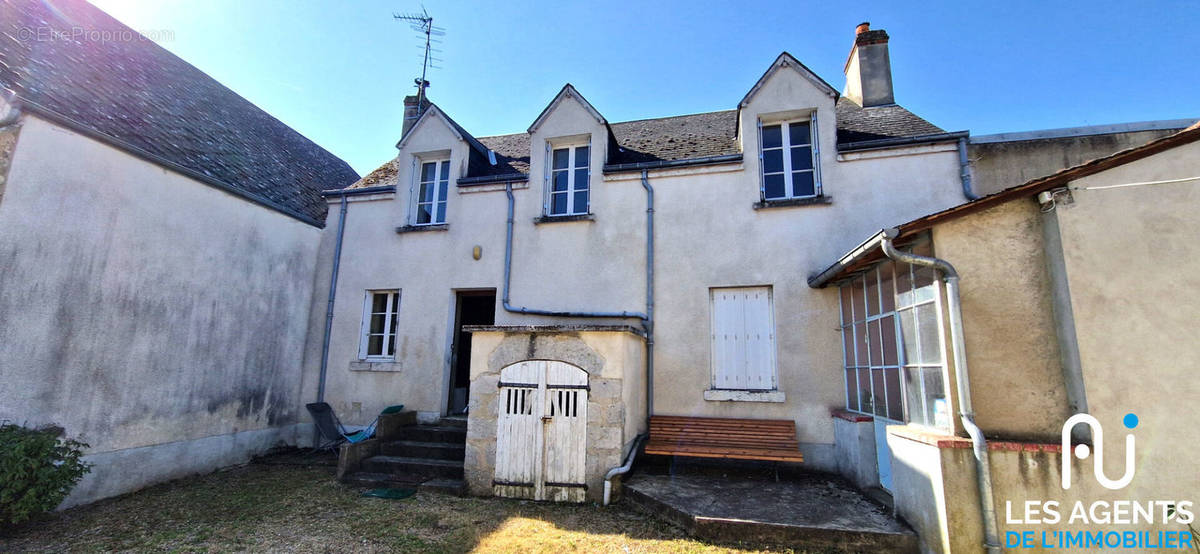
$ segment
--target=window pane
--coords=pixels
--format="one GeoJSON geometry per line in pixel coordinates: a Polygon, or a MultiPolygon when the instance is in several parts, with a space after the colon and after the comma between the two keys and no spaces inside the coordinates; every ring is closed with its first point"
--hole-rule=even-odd
{"type": "Polygon", "coordinates": [[[895,324],[895,317],[890,315],[880,318],[880,323],[883,360],[883,365],[898,365],[898,347],[896,339],[895,324]]]}
{"type": "Polygon", "coordinates": [[[894,266],[890,261],[879,268],[881,285],[882,313],[890,312],[895,310],[895,295],[893,283],[893,270],[894,266]]]}
{"type": "Polygon", "coordinates": [[[920,266],[915,266],[914,271],[915,287],[919,288],[933,284],[935,277],[935,273],[933,268],[920,266]]]}
{"type": "Polygon", "coordinates": [[[430,204],[423,204],[418,206],[417,213],[417,224],[424,224],[431,223],[432,219],[431,206],[430,204]]]}
{"type": "Polygon", "coordinates": [[[853,302],[853,321],[862,321],[865,317],[864,311],[863,280],[861,277],[853,280],[850,286],[853,302]]]}
{"type": "Polygon", "coordinates": [[[944,385],[941,368],[923,368],[922,373],[924,384],[925,408],[927,425],[948,429],[950,425],[950,416],[944,392],[944,385]]]}
{"type": "Polygon", "coordinates": [[[905,364],[915,364],[920,363],[920,355],[916,332],[916,315],[914,309],[908,309],[899,312],[901,328],[902,344],[901,352],[903,352],[905,364]]]}
{"type": "Polygon", "coordinates": [[[580,168],[589,167],[589,147],[585,146],[580,146],[575,149],[575,167],[580,168]]]}
{"type": "Polygon", "coordinates": [[[567,193],[558,193],[552,195],[551,214],[565,214],[567,211],[567,193]]]}
{"type": "Polygon", "coordinates": [[[372,295],[372,313],[382,313],[386,311],[387,303],[387,293],[377,293],[372,295]]]}
{"type": "Polygon", "coordinates": [[[887,417],[896,420],[903,420],[902,395],[900,380],[899,369],[884,369],[883,371],[887,392],[886,402],[887,406],[887,417]]]}
{"type": "Polygon", "coordinates": [[[395,356],[395,335],[391,335],[388,340],[387,356],[395,356]]]}
{"type": "Polygon", "coordinates": [[[896,273],[897,303],[898,307],[905,307],[913,304],[912,282],[910,272],[910,265],[897,265],[895,269],[896,273]]]}
{"type": "Polygon", "coordinates": [[[762,126],[762,139],[763,141],[762,148],[770,148],[782,146],[782,138],[780,125],[762,126]]]}
{"type": "Polygon", "coordinates": [[[905,395],[908,411],[908,421],[914,423],[929,425],[925,418],[925,411],[923,403],[921,373],[920,368],[905,368],[904,372],[905,384],[905,395]]]}
{"type": "Polygon", "coordinates": [[[553,181],[552,190],[556,192],[562,191],[566,191],[568,186],[568,171],[555,171],[552,180],[553,181]]]}
{"type": "Polygon", "coordinates": [[[430,182],[435,180],[436,163],[425,163],[422,165],[421,182],[430,182]]]}
{"type": "Polygon", "coordinates": [[[870,355],[869,362],[871,366],[878,366],[882,365],[882,358],[880,344],[881,340],[880,325],[880,320],[875,320],[868,323],[869,342],[868,347],[870,351],[870,355]]]}
{"type": "Polygon", "coordinates": [[[569,149],[557,149],[553,151],[553,162],[552,169],[567,169],[569,164],[569,149]]]}
{"type": "Polygon", "coordinates": [[[873,409],[871,394],[870,370],[865,368],[857,369],[858,380],[856,394],[859,404],[859,410],[864,412],[871,413],[873,409]]]}
{"type": "Polygon", "coordinates": [[[813,196],[816,194],[813,172],[809,171],[797,172],[792,173],[793,179],[793,195],[798,197],[813,196]]]}
{"type": "Polygon", "coordinates": [[[887,407],[885,391],[883,370],[879,369],[871,369],[872,380],[873,402],[873,413],[876,415],[886,417],[886,411],[887,407]]]}
{"type": "Polygon", "coordinates": [[[919,336],[921,351],[920,364],[942,364],[942,356],[940,346],[936,304],[928,304],[916,307],[917,317],[917,323],[919,327],[919,336]]]}
{"type": "Polygon", "coordinates": [[[866,365],[868,360],[868,345],[867,328],[865,322],[855,324],[856,355],[859,365],[866,365]]]}
{"type": "Polygon", "coordinates": [[[440,179],[444,181],[447,180],[450,172],[449,169],[450,164],[449,160],[447,160],[442,162],[441,166],[441,170],[440,179]]]}
{"type": "Polygon", "coordinates": [[[381,313],[371,315],[370,318],[369,333],[384,333],[384,326],[387,315],[381,313]]]}
{"type": "Polygon", "coordinates": [[[395,305],[397,295],[392,294],[393,298],[393,310],[390,315],[390,328],[392,335],[396,334],[396,327],[398,310],[398,306],[395,305]]]}
{"type": "Polygon", "coordinates": [[[373,356],[382,355],[383,347],[383,335],[371,335],[368,339],[368,343],[367,354],[373,356]]]}
{"type": "Polygon", "coordinates": [[[797,147],[790,150],[792,169],[797,170],[812,169],[812,153],[810,147],[805,146],[803,147],[797,147]]]}
{"type": "Polygon", "coordinates": [[[588,191],[580,191],[574,193],[573,208],[574,213],[579,214],[587,213],[588,209],[588,191]]]}
{"type": "Polygon", "coordinates": [[[781,173],[775,175],[768,175],[764,177],[764,195],[766,199],[785,198],[784,177],[781,173]]]}
{"type": "Polygon", "coordinates": [[[586,190],[589,185],[589,177],[587,169],[579,169],[575,171],[575,175],[574,190],[586,190]]]}
{"type": "Polygon", "coordinates": [[[810,144],[811,138],[810,125],[806,122],[793,122],[788,125],[789,129],[789,138],[791,146],[804,145],[810,144]]]}
{"type": "Polygon", "coordinates": [[[438,186],[438,200],[444,202],[447,200],[448,182],[443,179],[438,186]]]}
{"type": "Polygon", "coordinates": [[[446,209],[447,203],[444,201],[437,203],[437,214],[436,223],[444,223],[446,220],[446,209]]]}
{"type": "Polygon", "coordinates": [[[858,409],[857,400],[858,402],[857,393],[856,372],[853,368],[844,370],[844,373],[846,388],[847,408],[853,410],[858,409]]]}
{"type": "Polygon", "coordinates": [[[876,273],[873,269],[864,275],[864,279],[866,286],[866,303],[869,316],[879,315],[880,311],[879,290],[876,273]]]}
{"type": "Polygon", "coordinates": [[[432,183],[422,183],[419,187],[418,197],[420,202],[431,202],[433,199],[433,193],[434,189],[432,183]]]}
{"type": "Polygon", "coordinates": [[[847,324],[852,322],[852,301],[851,290],[849,286],[844,285],[839,289],[841,297],[842,323],[847,324]]]}
{"type": "Polygon", "coordinates": [[[853,327],[847,327],[843,329],[843,336],[845,359],[845,366],[850,367],[857,366],[855,354],[856,356],[853,334],[853,327]]]}
{"type": "Polygon", "coordinates": [[[764,173],[777,173],[783,171],[783,152],[779,149],[773,150],[765,150],[763,153],[763,167],[764,173]]]}

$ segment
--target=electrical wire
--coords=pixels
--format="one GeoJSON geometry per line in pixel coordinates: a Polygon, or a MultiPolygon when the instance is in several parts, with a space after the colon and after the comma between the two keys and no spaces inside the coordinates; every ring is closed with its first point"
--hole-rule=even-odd
{"type": "Polygon", "coordinates": [[[1170,184],[1177,183],[1200,180],[1200,176],[1189,177],[1177,179],[1154,181],[1119,184],[1118,185],[1071,187],[1073,190],[1101,190],[1119,188],[1150,185],[1170,184]]]}

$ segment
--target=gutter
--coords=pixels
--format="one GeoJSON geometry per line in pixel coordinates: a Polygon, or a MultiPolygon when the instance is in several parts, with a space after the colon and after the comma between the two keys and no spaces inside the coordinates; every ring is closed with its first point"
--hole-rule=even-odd
{"type": "Polygon", "coordinates": [[[612,173],[641,171],[652,169],[658,169],[734,163],[739,163],[743,161],[742,153],[676,160],[662,160],[646,162],[619,164],[608,164],[603,166],[602,170],[604,174],[612,173]]]}
{"type": "Polygon", "coordinates": [[[837,144],[838,153],[852,152],[899,146],[938,142],[945,142],[969,137],[969,131],[960,131],[908,137],[900,137],[845,143],[837,144]]]}
{"type": "Polygon", "coordinates": [[[352,189],[348,188],[344,189],[339,189],[325,190],[321,191],[320,195],[325,198],[334,197],[341,197],[365,195],[384,193],[395,193],[395,185],[381,185],[379,186],[367,187],[352,189]]]}
{"type": "Polygon", "coordinates": [[[881,230],[851,250],[836,262],[820,272],[807,278],[807,283],[812,288],[822,288],[827,285],[834,279],[847,267],[857,262],[880,246],[880,245],[886,231],[881,230]]]}
{"type": "Polygon", "coordinates": [[[921,256],[896,250],[892,241],[900,235],[897,229],[883,230],[880,246],[887,257],[897,262],[932,268],[940,274],[947,288],[947,308],[951,333],[952,354],[957,388],[960,419],[972,441],[980,503],[979,508],[984,527],[985,549],[990,553],[1001,553],[998,524],[996,517],[987,442],[983,432],[976,423],[971,399],[959,291],[959,277],[954,267],[947,261],[937,258],[921,256]]]}

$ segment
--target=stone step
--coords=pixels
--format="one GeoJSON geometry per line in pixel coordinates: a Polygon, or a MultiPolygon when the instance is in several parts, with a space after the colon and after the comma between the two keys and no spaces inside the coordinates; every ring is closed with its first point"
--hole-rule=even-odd
{"type": "Polygon", "coordinates": [[[417,425],[397,428],[387,440],[427,442],[452,443],[464,444],[466,439],[466,427],[431,425],[417,425]]]}
{"type": "Polygon", "coordinates": [[[387,473],[357,472],[346,477],[341,481],[347,484],[372,488],[415,488],[420,492],[432,492],[462,496],[466,493],[466,483],[460,479],[435,478],[423,481],[415,481],[398,479],[393,475],[387,473]]]}
{"type": "Polygon", "coordinates": [[[467,416],[463,415],[461,416],[448,416],[440,419],[438,425],[448,427],[456,427],[466,429],[468,422],[467,416]]]}
{"type": "Polygon", "coordinates": [[[465,447],[464,443],[430,442],[401,440],[385,442],[380,445],[380,451],[383,455],[392,456],[463,461],[465,454],[465,447]]]}
{"type": "Polygon", "coordinates": [[[362,470],[371,473],[382,473],[391,475],[395,480],[424,481],[434,478],[445,478],[462,479],[464,469],[462,461],[394,456],[378,455],[364,459],[362,463],[362,470]]]}

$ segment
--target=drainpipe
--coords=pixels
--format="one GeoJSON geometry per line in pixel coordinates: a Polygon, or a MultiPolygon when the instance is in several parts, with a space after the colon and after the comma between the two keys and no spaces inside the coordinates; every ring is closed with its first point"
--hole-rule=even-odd
{"type": "Polygon", "coordinates": [[[340,264],[340,259],[343,241],[348,202],[347,195],[343,194],[340,203],[339,218],[331,276],[330,286],[328,295],[326,319],[322,348],[322,353],[316,402],[323,402],[329,357],[330,342],[334,311],[335,296],[340,264]]]}
{"type": "MultiPolygon", "coordinates": [[[[1052,308],[1067,397],[1069,414],[1088,413],[1089,409],[1086,394],[1077,337],[1061,234],[1057,213],[1058,206],[1074,202],[1069,189],[1063,188],[1045,192],[1040,195],[1043,241],[1047,270],[1051,288],[1052,308]]],[[[1086,425],[1072,427],[1072,435],[1076,442],[1091,443],[1091,427],[1086,425]]]]}
{"type": "Polygon", "coordinates": [[[629,472],[632,466],[641,443],[648,436],[645,434],[640,434],[635,439],[625,461],[624,465],[610,469],[606,474],[604,479],[603,506],[609,505],[611,496],[611,480],[615,477],[629,472]]]}
{"type": "Polygon", "coordinates": [[[965,136],[958,139],[958,153],[960,168],[960,176],[963,195],[969,201],[977,200],[980,197],[973,191],[967,145],[969,140],[965,136]]]}
{"type": "Polygon", "coordinates": [[[952,350],[957,386],[960,419],[972,441],[977,475],[977,486],[980,498],[980,509],[984,527],[985,549],[990,553],[1001,553],[998,526],[996,518],[986,438],[976,423],[970,395],[969,376],[965,351],[959,290],[959,277],[953,266],[945,260],[917,255],[896,250],[892,242],[899,234],[898,229],[887,229],[881,242],[882,249],[887,257],[898,262],[932,268],[939,272],[946,285],[952,350]]]}
{"type": "Polygon", "coordinates": [[[514,215],[514,196],[512,192],[512,184],[510,180],[506,185],[506,193],[508,202],[507,209],[505,260],[502,304],[504,309],[509,312],[533,315],[584,318],[636,318],[646,322],[647,317],[644,313],[636,312],[589,312],[555,311],[513,306],[510,302],[511,263],[514,215]]]}
{"type": "Polygon", "coordinates": [[[646,393],[647,427],[649,424],[649,418],[653,413],[654,344],[654,198],[654,190],[648,179],[648,170],[643,169],[641,173],[641,183],[647,194],[647,210],[646,277],[646,318],[643,322],[646,334],[646,393]]]}

